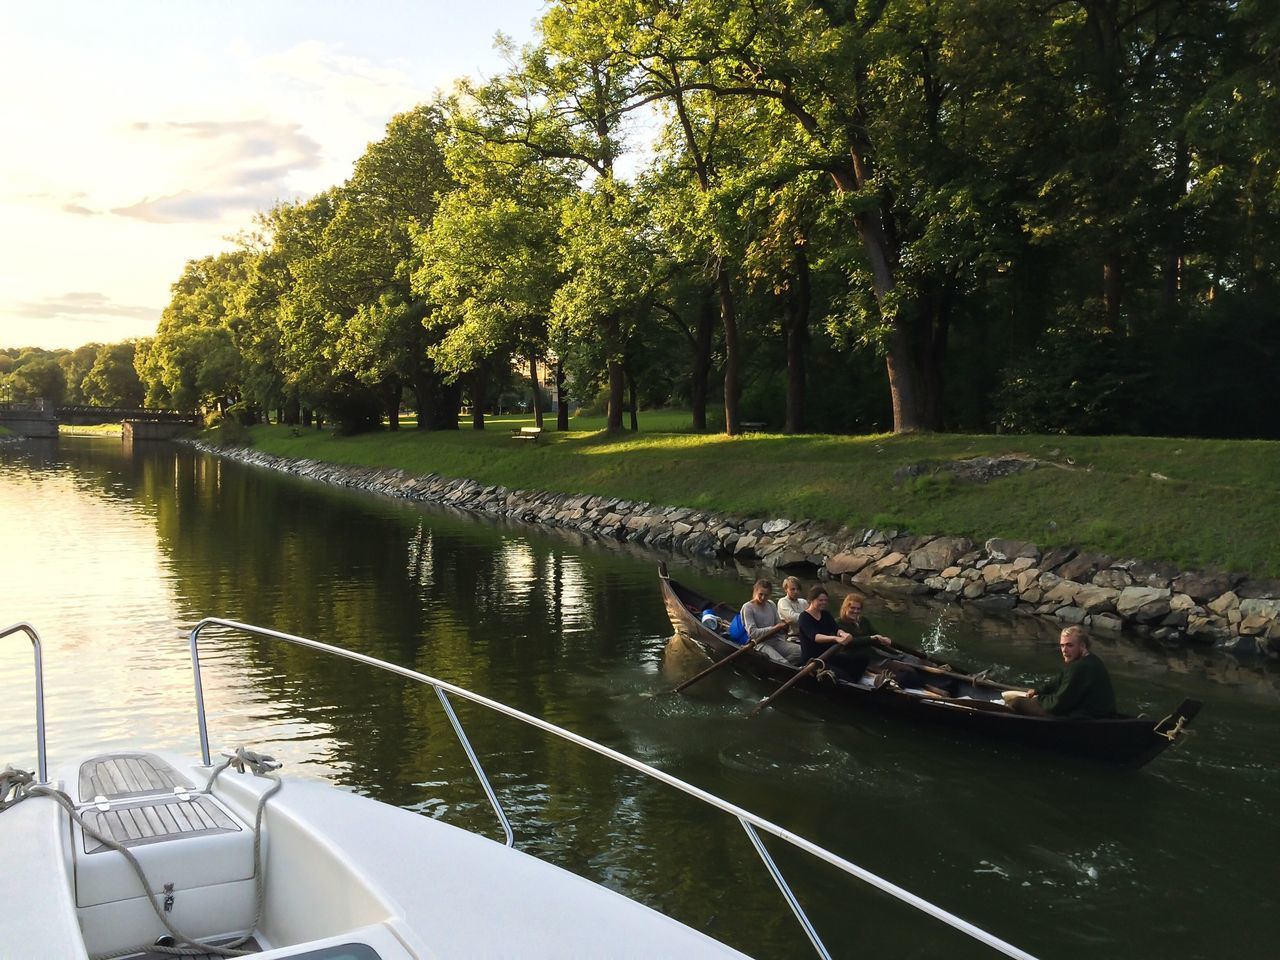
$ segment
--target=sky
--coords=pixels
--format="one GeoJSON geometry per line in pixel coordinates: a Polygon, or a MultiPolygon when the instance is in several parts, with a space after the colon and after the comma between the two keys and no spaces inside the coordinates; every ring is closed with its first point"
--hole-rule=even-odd
{"type": "Polygon", "coordinates": [[[505,67],[492,42],[499,31],[520,43],[530,40],[544,0],[385,0],[360,4],[335,0],[221,0],[126,0],[3,0],[0,11],[0,265],[0,347],[70,347],[152,334],[186,261],[233,248],[234,235],[251,227],[254,214],[284,200],[297,200],[344,181],[369,142],[379,139],[389,118],[449,88],[460,76],[492,77],[505,67]]]}

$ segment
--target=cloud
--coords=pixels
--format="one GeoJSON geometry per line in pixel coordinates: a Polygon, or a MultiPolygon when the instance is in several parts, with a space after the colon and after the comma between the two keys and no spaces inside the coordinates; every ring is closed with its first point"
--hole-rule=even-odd
{"type": "Polygon", "coordinates": [[[117,303],[105,294],[98,292],[70,292],[34,301],[20,302],[14,305],[12,312],[18,316],[37,319],[97,323],[107,323],[109,319],[118,317],[144,319],[154,319],[159,317],[161,310],[156,308],[117,303]]]}
{"type": "Polygon", "coordinates": [[[69,202],[63,204],[62,209],[65,212],[77,215],[92,216],[100,215],[100,211],[96,211],[76,203],[69,202]]]}
{"type": "Polygon", "coordinates": [[[254,213],[291,194],[289,178],[298,171],[314,169],[322,163],[322,145],[302,131],[300,125],[261,119],[225,121],[199,120],[193,121],[135,122],[130,128],[161,150],[184,156],[191,176],[201,182],[161,196],[148,196],[132,204],[112,208],[113,214],[154,223],[215,222],[254,213]]]}

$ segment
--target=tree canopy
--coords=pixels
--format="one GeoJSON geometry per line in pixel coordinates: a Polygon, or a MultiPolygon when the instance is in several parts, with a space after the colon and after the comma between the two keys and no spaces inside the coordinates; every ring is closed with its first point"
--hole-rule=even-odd
{"type": "Polygon", "coordinates": [[[559,398],[606,409],[610,430],[635,424],[638,405],[690,406],[693,428],[738,432],[752,420],[787,430],[1011,430],[1276,436],[1280,261],[1280,11],[1258,0],[884,0],[581,0],[549,3],[532,44],[506,48],[508,71],[394,116],[342,185],[262,213],[237,250],[188,263],[152,340],[131,346],[140,385],[125,381],[125,352],[95,344],[54,356],[12,352],[0,359],[0,383],[14,396],[145,396],[150,404],[215,407],[247,419],[332,420],[353,431],[390,423],[407,404],[423,429],[455,429],[464,403],[477,425],[515,382],[541,417],[540,370],[555,370],[559,398]]]}

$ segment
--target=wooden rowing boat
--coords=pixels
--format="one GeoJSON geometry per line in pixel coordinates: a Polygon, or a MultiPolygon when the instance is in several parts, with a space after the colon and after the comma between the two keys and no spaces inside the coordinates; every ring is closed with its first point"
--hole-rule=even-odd
{"type": "MultiPolygon", "coordinates": [[[[829,677],[804,676],[795,686],[843,706],[874,711],[943,726],[965,734],[1028,745],[1130,767],[1141,767],[1179,740],[1202,706],[1200,701],[1185,698],[1176,710],[1161,719],[1121,715],[1106,719],[1039,717],[1016,713],[1003,703],[1000,692],[1016,688],[961,673],[926,658],[924,669],[944,681],[951,695],[941,696],[928,684],[916,689],[891,683],[877,684],[869,675],[856,683],[829,677]]],[[[733,607],[709,599],[669,577],[664,563],[658,570],[667,613],[676,632],[694,642],[716,662],[742,649],[724,635],[703,625],[699,616],[709,605],[726,620],[738,612],[733,607]]],[[[782,683],[794,677],[799,668],[754,649],[737,658],[733,667],[764,680],[782,683]]]]}

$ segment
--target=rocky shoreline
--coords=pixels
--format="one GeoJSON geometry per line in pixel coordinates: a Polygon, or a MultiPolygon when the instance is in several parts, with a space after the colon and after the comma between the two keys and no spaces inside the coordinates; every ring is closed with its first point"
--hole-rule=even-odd
{"type": "Polygon", "coordinates": [[[230,448],[193,440],[185,441],[203,452],[328,483],[539,525],[572,529],[591,537],[621,541],[688,556],[756,564],[773,570],[838,580],[873,592],[966,604],[985,611],[1027,615],[1114,635],[1129,633],[1167,644],[1217,648],[1242,655],[1280,659],[1280,581],[1218,572],[1181,571],[1172,565],[1086,553],[1070,548],[1040,549],[1033,543],[994,538],[978,544],[964,537],[915,535],[898,530],[834,530],[809,520],[741,518],[601,496],[523,490],[430,474],[415,477],[397,469],[352,466],[279,457],[249,448],[230,448]]]}

